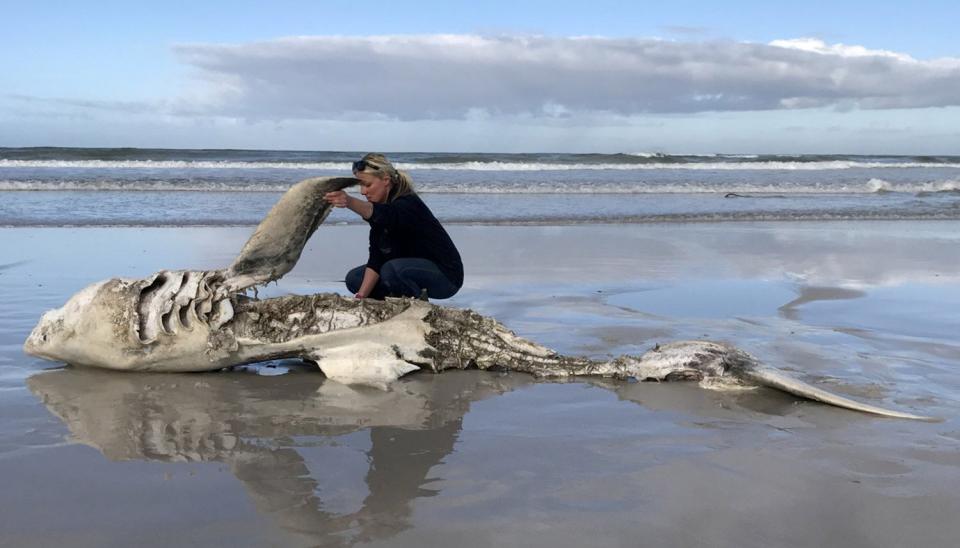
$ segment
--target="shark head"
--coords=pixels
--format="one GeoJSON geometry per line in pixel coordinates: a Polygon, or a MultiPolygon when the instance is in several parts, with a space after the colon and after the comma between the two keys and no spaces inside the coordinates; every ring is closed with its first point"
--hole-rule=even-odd
{"type": "Polygon", "coordinates": [[[42,317],[25,342],[23,348],[27,354],[52,360],[74,363],[86,362],[87,351],[94,338],[103,339],[92,335],[102,330],[104,316],[102,306],[104,299],[100,291],[118,280],[109,280],[90,285],[74,295],[62,307],[46,312],[42,317]]]}
{"type": "Polygon", "coordinates": [[[206,299],[201,304],[195,301],[198,284],[189,284],[192,291],[191,299],[180,298],[176,290],[187,287],[190,273],[163,271],[147,278],[135,280],[116,278],[90,285],[73,296],[61,307],[45,313],[24,343],[23,349],[27,354],[74,365],[129,370],[176,369],[178,364],[203,358],[212,328],[209,319],[222,309],[206,299]]]}

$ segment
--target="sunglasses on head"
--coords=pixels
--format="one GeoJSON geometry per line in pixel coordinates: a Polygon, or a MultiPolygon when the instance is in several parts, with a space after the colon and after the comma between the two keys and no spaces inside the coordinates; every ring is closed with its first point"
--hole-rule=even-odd
{"type": "Polygon", "coordinates": [[[364,160],[360,160],[352,163],[352,168],[353,172],[361,172],[367,169],[373,170],[375,171],[381,169],[377,166],[364,160]]]}

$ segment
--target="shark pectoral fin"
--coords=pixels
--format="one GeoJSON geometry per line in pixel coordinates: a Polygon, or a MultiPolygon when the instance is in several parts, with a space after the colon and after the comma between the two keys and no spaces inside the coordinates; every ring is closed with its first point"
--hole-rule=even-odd
{"type": "MultiPolygon", "coordinates": [[[[350,177],[316,177],[301,181],[287,190],[257,227],[234,261],[224,274],[223,285],[233,291],[239,291],[255,285],[279,279],[292,269],[299,259],[307,241],[333,208],[323,197],[327,192],[339,190],[358,184],[360,180],[350,177]]],[[[216,297],[222,297],[228,294],[221,291],[216,297]]]]}
{"type": "Polygon", "coordinates": [[[394,347],[384,344],[365,342],[362,343],[343,345],[332,348],[326,348],[320,353],[311,353],[308,357],[317,362],[319,367],[327,378],[346,384],[364,384],[383,388],[403,375],[419,370],[417,366],[401,359],[394,347]]]}
{"type": "Polygon", "coordinates": [[[821,389],[791,377],[771,368],[764,367],[753,370],[745,371],[740,375],[760,385],[778,389],[791,394],[839,407],[887,417],[935,422],[943,420],[938,418],[918,415],[886,409],[856,401],[821,389]]]}
{"type": "Polygon", "coordinates": [[[358,326],[307,337],[288,343],[287,352],[292,351],[303,357],[317,362],[319,368],[330,379],[347,384],[362,384],[384,387],[404,375],[432,365],[436,350],[427,343],[426,338],[429,327],[422,319],[432,309],[432,305],[413,301],[402,313],[378,324],[358,326]]]}

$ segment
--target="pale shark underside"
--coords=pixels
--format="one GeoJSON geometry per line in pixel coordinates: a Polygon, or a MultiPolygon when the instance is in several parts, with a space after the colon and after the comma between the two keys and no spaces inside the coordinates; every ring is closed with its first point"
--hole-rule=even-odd
{"type": "Polygon", "coordinates": [[[358,300],[327,294],[259,299],[248,297],[244,291],[280,278],[294,267],[307,241],[331,210],[322,195],[358,183],[352,178],[312,178],[294,185],[269,212],[228,269],[211,271],[162,271],[143,279],[112,279],[91,285],[73,296],[62,308],[46,312],[23,345],[26,353],[69,364],[120,370],[182,372],[215,370],[281,358],[299,358],[316,362],[327,378],[348,383],[385,384],[420,368],[438,372],[453,368],[505,369],[530,373],[539,377],[599,376],[646,381],[691,380],[766,386],[836,406],[890,417],[930,420],[922,416],[880,408],[833,394],[759,364],[752,356],[726,344],[706,341],[684,341],[658,345],[641,356],[622,356],[608,361],[565,356],[516,335],[497,321],[473,312],[408,299],[358,300]]]}

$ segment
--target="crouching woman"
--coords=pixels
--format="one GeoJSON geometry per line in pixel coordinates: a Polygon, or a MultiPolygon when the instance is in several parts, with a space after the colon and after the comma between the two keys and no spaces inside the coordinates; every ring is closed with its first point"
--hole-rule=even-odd
{"type": "Polygon", "coordinates": [[[368,262],[351,270],[346,275],[346,288],[358,298],[411,297],[428,297],[434,299],[446,299],[456,294],[463,284],[464,273],[460,254],[444,228],[415,192],[408,175],[396,169],[383,155],[371,153],[353,164],[353,173],[361,182],[361,193],[367,201],[353,197],[343,191],[329,192],[323,197],[334,206],[347,208],[356,213],[370,224],[368,262]]]}

